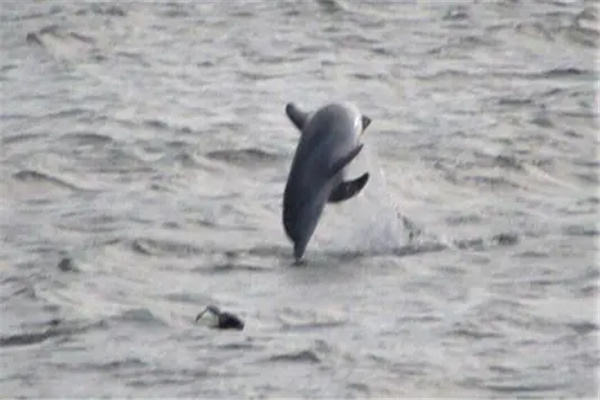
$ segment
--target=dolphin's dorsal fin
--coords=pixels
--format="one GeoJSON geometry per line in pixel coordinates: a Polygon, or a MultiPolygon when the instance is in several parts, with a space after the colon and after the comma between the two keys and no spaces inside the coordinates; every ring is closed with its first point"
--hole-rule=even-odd
{"type": "Polygon", "coordinates": [[[362,149],[364,145],[360,144],[346,155],[335,162],[330,169],[329,173],[329,177],[333,177],[339,172],[355,158],[362,149]]]}
{"type": "Polygon", "coordinates": [[[329,197],[328,202],[331,203],[335,203],[347,200],[351,198],[357,194],[363,189],[367,182],[369,178],[369,173],[367,172],[358,178],[350,181],[344,181],[334,188],[329,197]]]}
{"type": "Polygon", "coordinates": [[[372,122],[371,118],[368,117],[364,115],[361,117],[362,127],[362,131],[364,132],[370,124],[372,122]]]}
{"type": "Polygon", "coordinates": [[[308,113],[304,112],[297,107],[294,103],[288,103],[286,106],[286,113],[289,118],[296,127],[301,131],[304,127],[308,119],[308,113]]]}

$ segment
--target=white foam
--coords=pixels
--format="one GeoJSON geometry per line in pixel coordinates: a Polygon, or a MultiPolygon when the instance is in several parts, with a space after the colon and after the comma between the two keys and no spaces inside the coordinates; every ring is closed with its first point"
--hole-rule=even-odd
{"type": "Polygon", "coordinates": [[[404,246],[408,243],[410,231],[404,227],[403,221],[391,199],[387,190],[385,175],[378,162],[377,157],[366,144],[361,153],[348,169],[348,179],[356,177],[369,170],[370,176],[369,181],[361,193],[352,199],[339,204],[329,205],[325,210],[316,237],[318,242],[326,242],[329,250],[372,252],[378,253],[389,252],[404,246]],[[327,231],[326,235],[321,232],[327,231]]]}

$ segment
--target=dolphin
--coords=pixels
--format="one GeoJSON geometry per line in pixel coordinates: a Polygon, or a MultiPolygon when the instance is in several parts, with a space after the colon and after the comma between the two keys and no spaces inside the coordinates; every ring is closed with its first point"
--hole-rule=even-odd
{"type": "Polygon", "coordinates": [[[294,245],[294,256],[297,262],[301,261],[309,241],[315,230],[326,203],[337,203],[350,199],[363,189],[369,178],[368,172],[353,180],[345,180],[346,174],[345,168],[359,153],[363,147],[359,142],[360,137],[371,122],[370,118],[361,114],[355,105],[344,103],[334,103],[326,105],[312,113],[303,112],[293,102],[286,105],[286,114],[294,125],[302,132],[292,163],[285,188],[283,199],[283,223],[286,234],[294,245]]]}

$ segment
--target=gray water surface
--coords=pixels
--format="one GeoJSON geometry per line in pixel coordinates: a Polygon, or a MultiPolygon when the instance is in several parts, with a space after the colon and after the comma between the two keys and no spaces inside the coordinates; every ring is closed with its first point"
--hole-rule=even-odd
{"type": "Polygon", "coordinates": [[[1,397],[335,397],[590,397],[598,395],[598,256],[599,168],[598,103],[598,3],[594,1],[437,1],[372,2],[344,0],[183,2],[53,2],[1,1],[0,6],[1,153],[0,158],[1,255],[0,392],[1,397]],[[306,265],[293,266],[292,250],[281,225],[281,196],[299,134],[284,114],[285,104],[292,100],[310,111],[332,100],[353,101],[373,122],[364,137],[367,145],[352,167],[358,175],[368,169],[372,176],[363,193],[347,202],[328,207],[308,248],[306,265]],[[194,324],[194,317],[210,303],[237,314],[247,323],[244,331],[220,331],[194,324]]]}

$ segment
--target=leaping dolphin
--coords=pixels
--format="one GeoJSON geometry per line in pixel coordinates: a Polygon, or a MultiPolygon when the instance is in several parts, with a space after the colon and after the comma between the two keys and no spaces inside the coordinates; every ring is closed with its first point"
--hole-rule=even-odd
{"type": "Polygon", "coordinates": [[[302,132],[292,163],[284,193],[283,206],[283,224],[287,235],[294,244],[294,256],[297,262],[302,259],[308,243],[317,225],[318,221],[327,202],[335,203],[347,200],[359,193],[367,183],[369,176],[368,172],[353,180],[345,181],[345,167],[356,157],[363,147],[359,142],[360,137],[371,121],[367,116],[362,115],[354,105],[334,103],[325,106],[313,113],[302,112],[293,102],[286,105],[286,114],[295,126],[302,132]]]}

